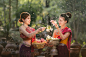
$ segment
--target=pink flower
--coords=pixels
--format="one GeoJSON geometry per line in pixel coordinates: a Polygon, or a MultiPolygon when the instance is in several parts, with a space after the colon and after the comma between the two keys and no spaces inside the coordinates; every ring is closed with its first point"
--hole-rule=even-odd
{"type": "Polygon", "coordinates": [[[44,40],[45,39],[41,38],[41,42],[44,42],[44,40]]]}

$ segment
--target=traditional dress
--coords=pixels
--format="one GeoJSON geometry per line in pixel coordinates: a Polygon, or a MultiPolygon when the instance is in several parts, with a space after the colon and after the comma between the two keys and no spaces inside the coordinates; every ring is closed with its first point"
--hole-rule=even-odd
{"type": "MultiPolygon", "coordinates": [[[[33,48],[32,44],[31,44],[32,45],[23,43],[20,48],[20,57],[31,57],[31,52],[34,52],[34,48],[33,48]]],[[[31,39],[26,36],[22,33],[21,32],[20,37],[24,40],[31,40],[31,43],[33,42],[35,41],[36,36],[34,35],[31,39]]],[[[30,33],[36,30],[30,27],[27,27],[26,30],[29,34],[30,33]]]]}
{"type": "Polygon", "coordinates": [[[59,38],[60,40],[59,46],[58,44],[57,47],[58,55],[52,57],[69,57],[70,46],[71,42],[72,34],[71,29],[67,27],[65,27],[65,28],[61,30],[61,31],[63,35],[67,32],[70,32],[70,36],[67,38],[63,40],[61,39],[58,32],[57,31],[54,35],[54,38],[59,38]]]}

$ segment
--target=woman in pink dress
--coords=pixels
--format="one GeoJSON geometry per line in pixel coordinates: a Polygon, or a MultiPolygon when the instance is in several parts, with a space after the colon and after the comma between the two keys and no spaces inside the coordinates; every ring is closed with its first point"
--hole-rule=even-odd
{"type": "Polygon", "coordinates": [[[29,13],[27,12],[22,12],[20,15],[20,17],[19,22],[22,23],[23,23],[19,28],[20,36],[23,40],[23,43],[20,48],[20,57],[34,57],[30,54],[33,52],[34,52],[34,47],[32,45],[32,41],[33,43],[36,39],[36,34],[41,31],[44,31],[45,29],[45,27],[41,27],[36,30],[35,29],[28,26],[29,24],[30,26],[31,18],[31,17],[29,13]]]}
{"type": "Polygon", "coordinates": [[[51,21],[51,23],[55,25],[56,29],[54,30],[53,37],[55,38],[59,38],[60,40],[60,42],[58,46],[57,45],[58,55],[54,56],[55,57],[69,57],[70,55],[70,47],[72,35],[71,29],[66,26],[68,25],[66,25],[69,21],[69,20],[71,17],[71,13],[69,12],[65,13],[64,13],[59,16],[59,21],[58,19],[59,26],[58,26],[57,22],[56,24],[54,20],[51,21]],[[58,27],[60,26],[60,28],[58,27]]]}

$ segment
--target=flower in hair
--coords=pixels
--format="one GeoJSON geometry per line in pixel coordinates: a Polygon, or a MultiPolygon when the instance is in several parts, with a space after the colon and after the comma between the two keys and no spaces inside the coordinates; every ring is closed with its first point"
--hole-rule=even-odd
{"type": "Polygon", "coordinates": [[[70,17],[66,14],[66,15],[68,18],[70,17]]]}

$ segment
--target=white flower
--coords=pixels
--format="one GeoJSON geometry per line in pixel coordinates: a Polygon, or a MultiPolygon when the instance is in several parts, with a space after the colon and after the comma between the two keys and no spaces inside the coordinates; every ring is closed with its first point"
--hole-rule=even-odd
{"type": "Polygon", "coordinates": [[[52,37],[48,35],[47,38],[51,38],[52,37]]]}
{"type": "Polygon", "coordinates": [[[53,24],[53,26],[58,23],[54,20],[49,21],[53,24]]]}
{"type": "Polygon", "coordinates": [[[54,27],[55,23],[56,24],[58,23],[55,21],[52,23],[54,27]]]}
{"type": "Polygon", "coordinates": [[[66,15],[68,18],[70,17],[66,14],[66,15]]]}
{"type": "Polygon", "coordinates": [[[53,31],[53,28],[49,29],[52,31],[53,31]]]}
{"type": "Polygon", "coordinates": [[[48,29],[45,30],[48,32],[50,32],[50,30],[48,29]]]}
{"type": "Polygon", "coordinates": [[[51,26],[49,25],[47,25],[47,29],[51,29],[51,26]]]}
{"type": "Polygon", "coordinates": [[[52,29],[50,25],[47,25],[47,27],[46,31],[48,32],[53,31],[53,27],[52,29]]]}
{"type": "Polygon", "coordinates": [[[50,38],[53,39],[53,37],[50,38]]]}

